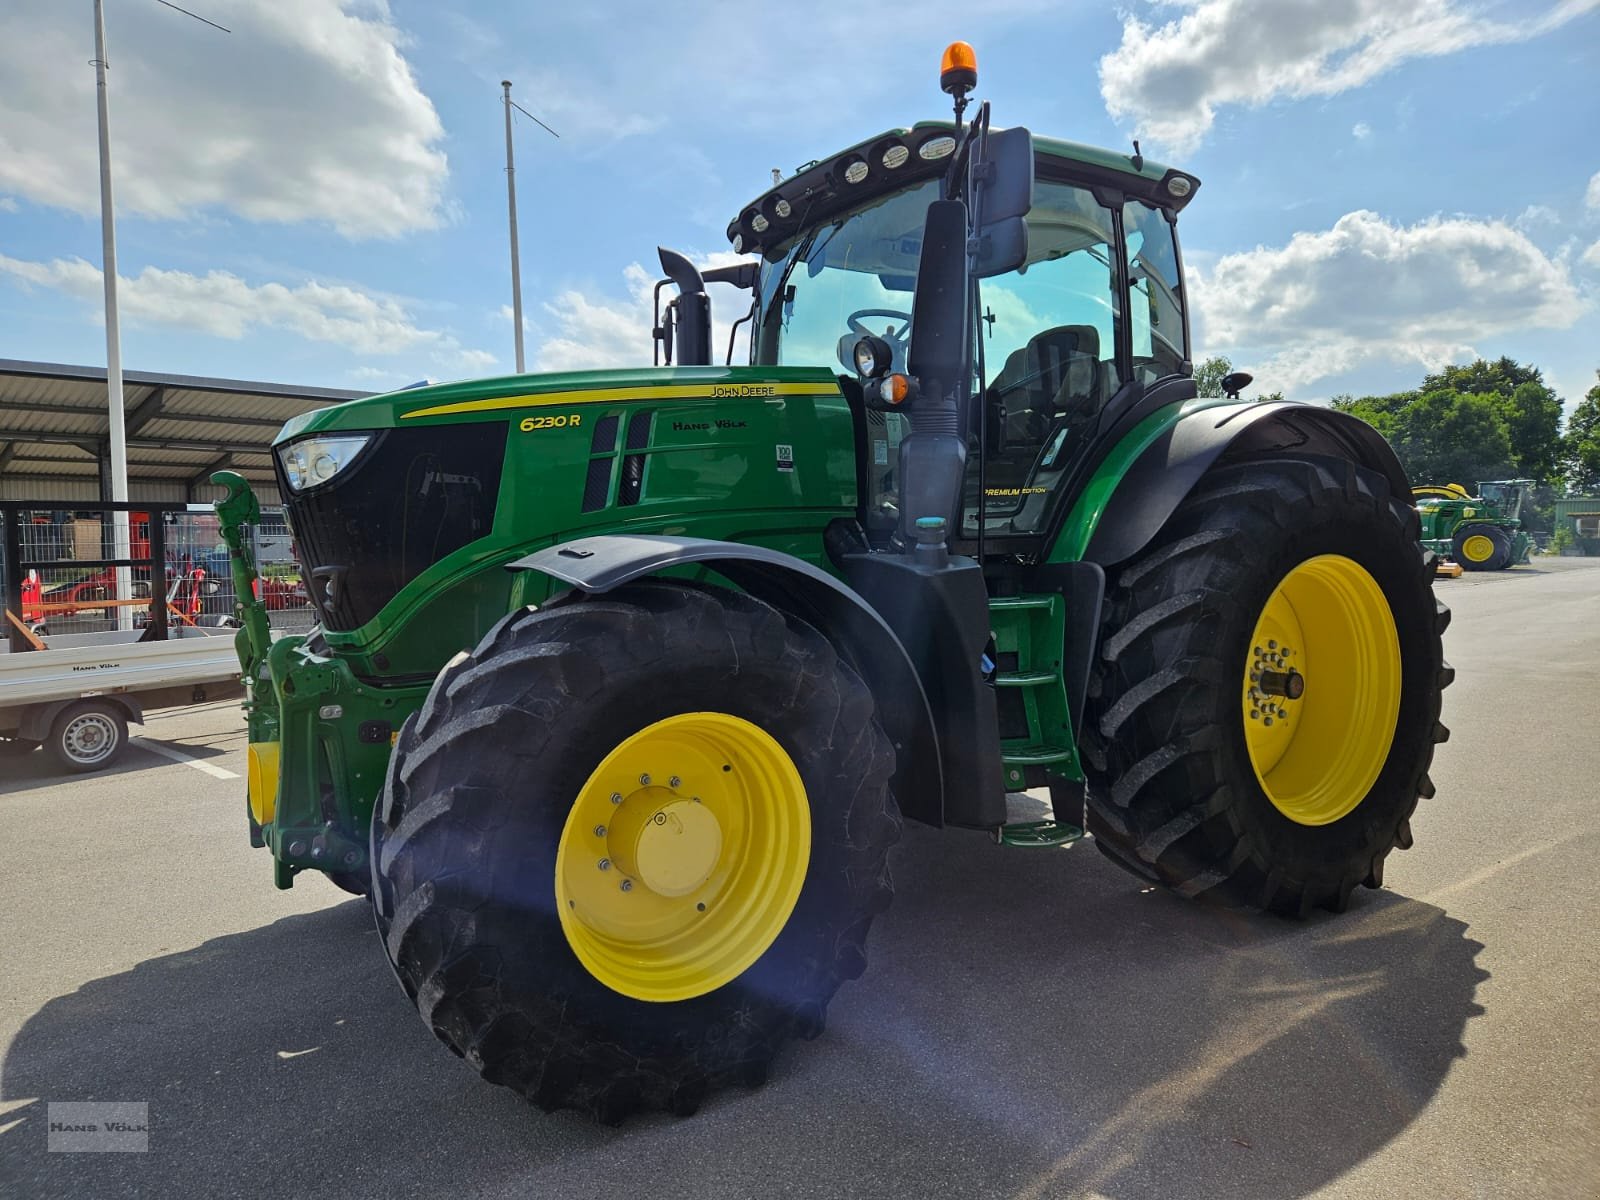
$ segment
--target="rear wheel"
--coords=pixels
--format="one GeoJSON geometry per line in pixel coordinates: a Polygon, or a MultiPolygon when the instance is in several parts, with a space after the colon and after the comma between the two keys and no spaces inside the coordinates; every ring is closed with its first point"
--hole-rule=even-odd
{"type": "Polygon", "coordinates": [[[1419,797],[1434,794],[1427,772],[1435,744],[1448,735],[1438,721],[1441,691],[1453,675],[1442,659],[1441,636],[1449,615],[1431,594],[1432,556],[1420,550],[1415,510],[1391,495],[1385,478],[1341,460],[1269,458],[1214,467],[1152,543],[1113,574],[1085,729],[1091,826],[1103,851],[1134,873],[1194,897],[1303,915],[1316,905],[1341,910],[1358,884],[1380,887],[1385,856],[1411,844],[1409,820],[1419,797]]]}
{"type": "Polygon", "coordinates": [[[1452,539],[1452,555],[1455,561],[1465,569],[1474,571],[1506,569],[1512,563],[1512,542],[1505,530],[1497,526],[1480,524],[1466,524],[1457,528],[1452,539]]]}
{"type": "Polygon", "coordinates": [[[119,706],[88,699],[71,705],[57,715],[46,744],[48,750],[59,766],[70,772],[81,773],[101,769],[115,761],[125,749],[127,738],[126,714],[119,706]]]}
{"type": "Polygon", "coordinates": [[[894,759],[867,688],[817,631],[741,594],[649,581],[597,598],[570,597],[508,618],[440,675],[424,708],[403,727],[373,824],[374,910],[395,972],[435,1034],[492,1082],[508,1085],[545,1108],[571,1107],[612,1122],[639,1108],[690,1113],[714,1087],[761,1080],[783,1041],[821,1032],[826,1006],[840,983],[864,970],[866,930],[892,896],[885,856],[900,827],[887,786],[894,759]]]}

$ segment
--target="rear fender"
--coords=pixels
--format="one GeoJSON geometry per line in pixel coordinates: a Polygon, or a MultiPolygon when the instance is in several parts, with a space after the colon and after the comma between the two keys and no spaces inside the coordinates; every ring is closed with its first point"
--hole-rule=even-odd
{"type": "Polygon", "coordinates": [[[1288,453],[1342,457],[1386,476],[1393,495],[1409,503],[1410,485],[1393,450],[1374,428],[1350,414],[1294,402],[1225,404],[1201,409],[1178,420],[1135,459],[1115,488],[1082,556],[1107,568],[1128,559],[1147,546],[1210,467],[1225,456],[1246,457],[1288,453]]]}
{"type": "Polygon", "coordinates": [[[536,552],[507,564],[510,571],[533,570],[587,593],[599,594],[684,564],[703,564],[752,596],[810,624],[824,634],[861,675],[877,699],[878,718],[895,747],[897,763],[893,786],[901,812],[907,817],[937,826],[944,823],[944,784],[939,739],[925,691],[911,659],[893,630],[857,593],[827,573],[796,557],[762,547],[701,538],[645,535],[604,535],[581,538],[536,552]]]}
{"type": "Polygon", "coordinates": [[[121,708],[129,723],[144,724],[143,707],[137,699],[120,693],[108,693],[94,696],[88,696],[32,706],[24,711],[18,732],[19,737],[33,741],[42,741],[47,738],[58,715],[67,708],[84,700],[95,700],[121,708]]]}

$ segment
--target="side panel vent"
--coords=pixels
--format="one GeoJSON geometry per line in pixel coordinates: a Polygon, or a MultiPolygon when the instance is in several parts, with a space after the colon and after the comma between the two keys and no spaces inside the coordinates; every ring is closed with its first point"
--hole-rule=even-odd
{"type": "Polygon", "coordinates": [[[617,504],[625,506],[637,504],[641,494],[645,465],[645,455],[641,453],[648,445],[653,415],[651,411],[641,411],[632,415],[628,424],[625,447],[628,452],[623,458],[622,475],[617,504]]]}
{"type": "Polygon", "coordinates": [[[581,509],[585,513],[599,510],[605,507],[609,492],[619,420],[616,414],[603,417],[595,424],[591,447],[591,456],[586,477],[581,509]]]}

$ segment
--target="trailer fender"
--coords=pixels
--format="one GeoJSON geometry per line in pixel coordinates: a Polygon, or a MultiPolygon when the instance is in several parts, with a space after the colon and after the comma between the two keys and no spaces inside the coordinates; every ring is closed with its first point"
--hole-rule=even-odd
{"type": "Polygon", "coordinates": [[[129,723],[143,724],[143,707],[137,699],[120,693],[109,693],[69,699],[31,706],[24,710],[19,727],[18,737],[34,741],[42,741],[47,738],[57,716],[65,709],[84,700],[92,699],[122,707],[129,723]]]}
{"type": "Polygon", "coordinates": [[[1392,448],[1372,426],[1349,414],[1295,402],[1228,404],[1201,409],[1178,420],[1135,460],[1117,484],[1082,557],[1108,567],[1127,560],[1147,545],[1211,466],[1226,454],[1241,456],[1287,452],[1344,458],[1385,475],[1393,495],[1409,502],[1411,487],[1392,448]]]}
{"type": "Polygon", "coordinates": [[[592,595],[608,592],[633,581],[688,564],[703,564],[752,596],[812,625],[827,637],[863,678],[877,699],[878,718],[895,747],[897,760],[893,787],[902,815],[931,825],[944,824],[944,784],[938,735],[927,696],[909,655],[889,625],[857,593],[833,577],[799,558],[763,547],[709,539],[650,535],[604,535],[581,538],[536,552],[507,564],[509,571],[533,570],[592,595]]]}

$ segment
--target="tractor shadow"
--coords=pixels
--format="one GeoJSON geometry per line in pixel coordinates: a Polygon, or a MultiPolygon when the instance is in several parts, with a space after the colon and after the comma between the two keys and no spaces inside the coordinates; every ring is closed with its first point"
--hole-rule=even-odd
{"type": "Polygon", "coordinates": [[[1389,892],[1359,894],[1348,914],[1293,923],[1204,909],[1143,888],[1086,846],[1056,851],[1000,850],[976,835],[910,828],[895,858],[897,901],[872,932],[869,975],[839,993],[824,1037],[784,1053],[768,1086],[722,1094],[689,1121],[651,1116],[608,1130],[566,1114],[545,1116],[505,1090],[488,1086],[430,1037],[388,973],[363,904],[347,903],[141,963],[50,1001],[23,1026],[0,1067],[0,1195],[335,1195],[768,1196],[1039,1196],[1288,1198],[1307,1194],[1337,1178],[1400,1135],[1436,1093],[1458,1056],[1482,972],[1462,921],[1389,892]],[[150,1154],[45,1154],[46,1100],[149,1100],[150,1154]]]}

